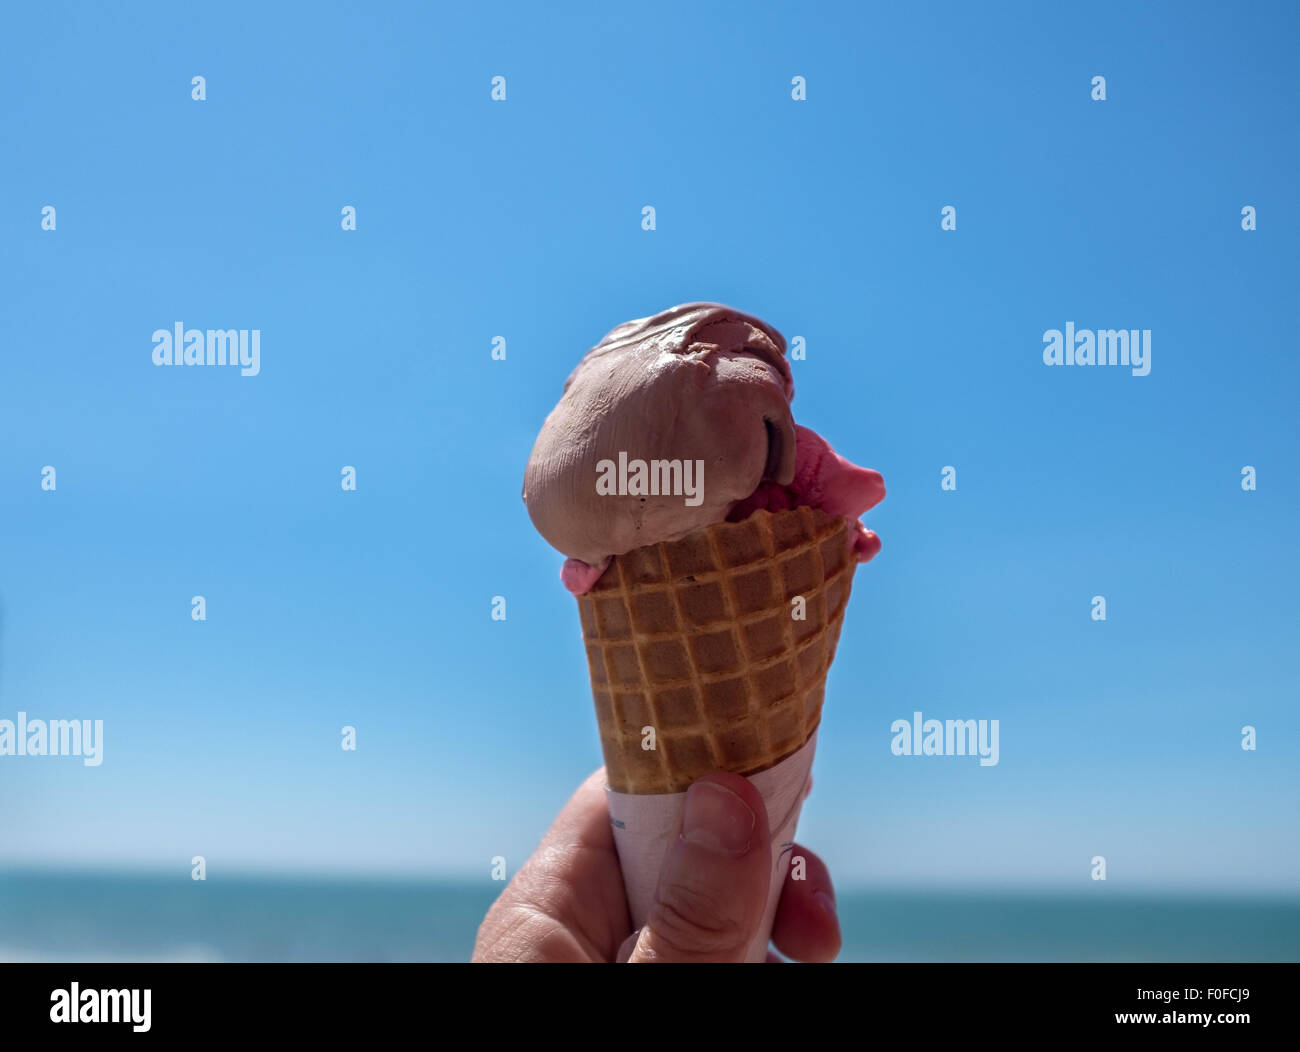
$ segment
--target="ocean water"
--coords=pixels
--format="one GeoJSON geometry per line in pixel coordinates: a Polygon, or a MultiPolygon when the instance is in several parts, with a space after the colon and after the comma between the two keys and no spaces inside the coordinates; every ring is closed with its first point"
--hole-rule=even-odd
{"type": "MultiPolygon", "coordinates": [[[[0,961],[373,961],[380,962],[467,961],[478,925],[502,885],[443,882],[380,882],[232,877],[203,881],[141,875],[0,871],[0,961]]],[[[1300,901],[1159,895],[1123,898],[1097,887],[1099,894],[1075,897],[997,893],[841,891],[838,896],[845,941],[842,961],[914,961],[1300,961],[1300,901]]]]}

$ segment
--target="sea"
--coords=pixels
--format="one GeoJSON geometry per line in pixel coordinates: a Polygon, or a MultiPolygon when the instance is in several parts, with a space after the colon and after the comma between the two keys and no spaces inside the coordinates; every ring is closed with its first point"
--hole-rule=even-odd
{"type": "MultiPolygon", "coordinates": [[[[157,875],[0,870],[0,961],[321,962],[456,962],[470,959],[478,925],[502,886],[448,881],[391,881],[237,876],[203,881],[157,875]]],[[[1051,962],[1300,961],[1300,898],[1240,898],[1178,894],[1116,895],[1107,887],[1092,887],[1096,894],[1070,896],[994,891],[839,890],[837,895],[844,940],[841,962],[1051,962]]]]}

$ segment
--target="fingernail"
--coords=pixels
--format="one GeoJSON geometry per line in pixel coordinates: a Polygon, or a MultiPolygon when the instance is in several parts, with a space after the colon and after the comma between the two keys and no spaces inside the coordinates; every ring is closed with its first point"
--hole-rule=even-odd
{"type": "Polygon", "coordinates": [[[616,957],[616,963],[627,963],[636,947],[641,929],[637,928],[624,941],[621,945],[616,957]]]}
{"type": "Polygon", "coordinates": [[[683,838],[714,853],[736,856],[744,855],[749,850],[756,824],[756,815],[740,796],[725,787],[713,782],[697,782],[689,788],[685,805],[683,824],[683,838]]]}
{"type": "Polygon", "coordinates": [[[821,889],[814,891],[813,896],[814,900],[818,902],[823,910],[834,920],[838,921],[836,904],[832,896],[821,889]]]}

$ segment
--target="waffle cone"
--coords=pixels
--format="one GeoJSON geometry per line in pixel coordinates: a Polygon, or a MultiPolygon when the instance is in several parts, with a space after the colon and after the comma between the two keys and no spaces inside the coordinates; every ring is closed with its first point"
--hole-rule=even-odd
{"type": "Polygon", "coordinates": [[[609,788],[627,794],[679,793],[708,771],[721,770],[747,775],[768,769],[800,749],[820,724],[826,676],[835,652],[856,566],[844,518],[805,507],[773,513],[759,511],[743,521],[709,526],[675,541],[641,547],[615,558],[591,591],[577,598],[609,788]],[[643,748],[647,727],[654,727],[655,749],[643,748]],[[795,618],[795,597],[804,598],[804,619],[795,618]]]}

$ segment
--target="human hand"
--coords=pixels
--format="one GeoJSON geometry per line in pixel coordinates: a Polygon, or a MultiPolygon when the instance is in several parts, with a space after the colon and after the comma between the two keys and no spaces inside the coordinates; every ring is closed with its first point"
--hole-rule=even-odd
{"type": "MultiPolygon", "coordinates": [[[[630,932],[629,914],[605,799],[603,767],[592,774],[574,793],[533,854],[494,903],[480,927],[472,960],[479,962],[740,962],[761,923],[771,877],[771,841],[767,815],[761,796],[747,778],[718,772],[697,780],[688,791],[681,834],[669,850],[646,924],[637,932],[630,932]]],[[[795,960],[813,962],[833,961],[842,943],[828,868],[817,856],[795,844],[794,855],[806,859],[804,880],[785,879],[772,930],[772,940],[780,951],[795,960]]]]}

